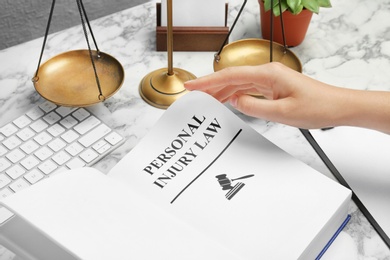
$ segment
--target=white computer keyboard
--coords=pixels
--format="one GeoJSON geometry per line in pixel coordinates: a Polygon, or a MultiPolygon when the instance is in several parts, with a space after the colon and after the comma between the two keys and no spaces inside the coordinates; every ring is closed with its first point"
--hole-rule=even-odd
{"type": "Polygon", "coordinates": [[[92,165],[108,153],[123,143],[124,138],[105,124],[99,118],[86,108],[74,108],[58,106],[47,100],[4,126],[0,128],[0,199],[27,187],[53,174],[68,169],[92,165]]]}

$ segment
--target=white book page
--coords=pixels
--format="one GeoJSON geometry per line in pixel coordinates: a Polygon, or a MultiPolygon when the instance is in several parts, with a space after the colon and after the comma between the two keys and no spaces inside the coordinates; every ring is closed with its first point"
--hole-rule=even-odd
{"type": "Polygon", "coordinates": [[[199,91],[187,94],[171,106],[147,136],[110,171],[109,176],[127,184],[136,192],[177,216],[207,235],[219,241],[238,254],[250,259],[297,259],[334,214],[349,201],[350,191],[287,154],[245,124],[225,107],[209,96],[199,91]]]}

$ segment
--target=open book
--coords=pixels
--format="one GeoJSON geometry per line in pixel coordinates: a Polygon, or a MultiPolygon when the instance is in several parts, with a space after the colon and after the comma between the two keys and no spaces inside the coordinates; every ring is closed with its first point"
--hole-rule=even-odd
{"type": "Polygon", "coordinates": [[[348,217],[347,212],[351,194],[349,190],[294,158],[273,144],[243,122],[227,108],[206,94],[194,91],[177,100],[163,115],[156,125],[129,154],[124,157],[106,176],[91,168],[83,168],[59,174],[5,199],[2,203],[7,207],[29,221],[37,228],[82,259],[313,259],[318,258],[348,217]]]}

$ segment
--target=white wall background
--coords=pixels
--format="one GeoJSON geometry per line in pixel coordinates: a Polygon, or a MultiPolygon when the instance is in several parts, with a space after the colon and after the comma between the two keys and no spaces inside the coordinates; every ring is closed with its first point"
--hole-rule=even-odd
{"type": "MultiPolygon", "coordinates": [[[[44,35],[50,11],[52,0],[0,0],[0,50],[10,47],[17,44],[41,37],[44,35]]],[[[58,31],[80,24],[80,18],[77,6],[76,0],[56,0],[54,11],[49,33],[58,31]]],[[[87,13],[89,20],[91,20],[114,13],[148,1],[149,0],[82,0],[87,13]]]]}

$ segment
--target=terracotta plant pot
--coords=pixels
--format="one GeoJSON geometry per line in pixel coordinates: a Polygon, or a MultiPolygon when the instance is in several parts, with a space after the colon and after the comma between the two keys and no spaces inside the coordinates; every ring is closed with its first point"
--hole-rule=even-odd
{"type": "MultiPolygon", "coordinates": [[[[285,34],[286,44],[287,46],[291,47],[299,45],[304,39],[312,17],[312,12],[306,9],[297,15],[293,15],[292,13],[287,11],[283,12],[283,21],[285,34]]],[[[260,5],[260,22],[262,31],[262,35],[264,39],[270,40],[270,35],[271,23],[270,19],[271,12],[269,11],[265,12],[263,0],[258,0],[260,5]]],[[[280,16],[274,17],[274,29],[273,40],[279,44],[283,44],[283,37],[280,16]]]]}

